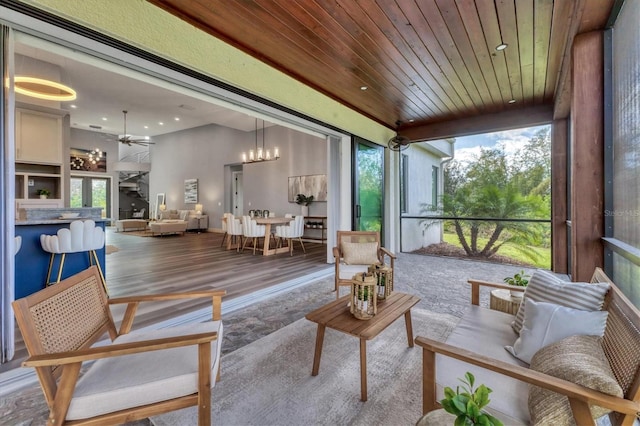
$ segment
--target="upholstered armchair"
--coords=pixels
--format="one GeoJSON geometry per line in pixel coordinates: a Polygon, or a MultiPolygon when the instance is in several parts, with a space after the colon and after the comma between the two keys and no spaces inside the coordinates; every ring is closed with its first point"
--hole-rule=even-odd
{"type": "Polygon", "coordinates": [[[339,298],[339,290],[340,286],[350,286],[353,275],[359,272],[366,272],[369,266],[376,263],[384,263],[386,255],[389,259],[389,266],[393,269],[396,256],[388,250],[380,245],[380,237],[378,232],[372,231],[337,231],[337,246],[333,248],[333,254],[335,261],[335,284],[336,298],[339,298]]]}
{"type": "Polygon", "coordinates": [[[81,424],[119,424],[194,405],[198,407],[199,425],[211,425],[211,389],[219,376],[221,342],[223,329],[221,319],[221,300],[225,290],[206,290],[175,294],[158,294],[109,298],[103,288],[98,270],[94,266],[43,290],[13,302],[15,316],[29,354],[23,366],[35,368],[50,411],[48,425],[81,424]],[[130,331],[139,304],[192,298],[205,298],[212,302],[213,311],[211,321],[152,330],[130,331]],[[112,316],[110,307],[117,304],[128,305],[118,331],[112,316]],[[111,344],[97,344],[106,334],[111,340],[111,344]],[[86,370],[81,376],[82,366],[86,370]]]}

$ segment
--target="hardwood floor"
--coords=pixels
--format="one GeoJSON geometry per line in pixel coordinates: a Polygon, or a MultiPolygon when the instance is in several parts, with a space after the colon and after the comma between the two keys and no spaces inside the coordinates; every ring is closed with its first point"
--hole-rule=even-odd
{"type": "MultiPolygon", "coordinates": [[[[154,237],[142,237],[129,233],[115,232],[115,228],[107,228],[106,244],[118,249],[106,256],[105,276],[110,297],[131,295],[176,292],[204,289],[223,289],[228,292],[222,303],[291,280],[299,279],[311,273],[317,273],[332,267],[326,261],[326,245],[312,242],[305,243],[306,255],[295,242],[293,257],[287,253],[272,256],[252,255],[248,249],[241,253],[221,247],[222,233],[188,233],[181,235],[154,237]]],[[[209,300],[141,304],[133,328],[142,328],[211,306],[209,300]]],[[[0,366],[0,373],[17,367],[26,354],[20,334],[16,329],[16,355],[13,360],[0,366]]],[[[113,308],[114,320],[119,323],[125,307],[113,308]]]]}
{"type": "MultiPolygon", "coordinates": [[[[136,294],[163,293],[205,289],[223,289],[227,291],[224,301],[248,294],[290,280],[331,267],[326,262],[326,244],[305,243],[306,255],[298,245],[294,245],[294,255],[284,254],[270,256],[252,255],[250,250],[239,253],[234,250],[227,250],[221,247],[222,233],[187,233],[183,236],[141,237],[125,233],[118,233],[108,230],[107,235],[107,244],[117,247],[117,252],[107,255],[106,264],[106,279],[110,296],[115,297],[136,294]]],[[[187,312],[209,306],[207,301],[193,302],[175,302],[146,309],[142,305],[135,325],[139,327],[187,312]]]]}

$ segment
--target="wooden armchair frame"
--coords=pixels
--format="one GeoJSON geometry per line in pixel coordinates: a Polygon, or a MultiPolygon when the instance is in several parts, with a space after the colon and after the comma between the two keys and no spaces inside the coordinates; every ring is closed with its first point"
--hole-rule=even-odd
{"type": "Polygon", "coordinates": [[[340,279],[340,266],[343,258],[342,245],[343,242],[361,243],[372,242],[376,242],[378,245],[378,251],[377,256],[380,263],[384,263],[385,257],[386,256],[390,259],[389,264],[392,269],[394,268],[394,261],[396,258],[395,254],[380,245],[380,236],[378,231],[337,231],[336,247],[333,247],[333,254],[335,261],[335,285],[336,299],[339,298],[339,286],[351,286],[351,279],[340,279]]]}
{"type": "MultiPolygon", "coordinates": [[[[611,286],[606,297],[604,307],[609,313],[603,344],[604,349],[613,371],[621,386],[624,392],[624,398],[615,397],[580,385],[523,367],[504,362],[444,343],[418,336],[415,341],[423,350],[423,415],[440,407],[436,394],[436,353],[457,359],[470,364],[544,388],[568,397],[570,405],[576,424],[583,425],[595,425],[588,406],[596,405],[614,410],[610,417],[613,425],[631,426],[640,415],[640,358],[637,354],[640,347],[640,312],[620,291],[600,268],[596,268],[591,282],[608,282],[611,286]]],[[[480,287],[512,289],[512,286],[469,279],[471,286],[471,302],[475,305],[479,304],[480,287]]]]}
{"type": "MultiPolygon", "coordinates": [[[[130,331],[140,302],[163,301],[191,298],[211,298],[213,311],[212,318],[215,322],[221,319],[221,299],[226,292],[222,290],[201,291],[176,294],[158,294],[107,299],[97,268],[94,266],[47,288],[12,303],[16,318],[30,356],[22,365],[35,368],[50,411],[48,425],[69,424],[118,424],[195,405],[199,412],[199,425],[211,425],[210,401],[211,397],[211,342],[217,339],[217,332],[212,332],[95,347],[90,347],[108,333],[111,340],[130,331]],[[83,362],[118,356],[182,347],[190,345],[198,345],[198,391],[193,394],[156,403],[132,408],[81,420],[65,421],[83,362]],[[117,331],[108,305],[128,304],[119,331],[117,331]],[[64,307],[65,302],[79,305],[69,309],[64,307]],[[73,322],[74,317],[83,321],[73,322]]],[[[219,363],[216,381],[220,375],[219,363]]]]}

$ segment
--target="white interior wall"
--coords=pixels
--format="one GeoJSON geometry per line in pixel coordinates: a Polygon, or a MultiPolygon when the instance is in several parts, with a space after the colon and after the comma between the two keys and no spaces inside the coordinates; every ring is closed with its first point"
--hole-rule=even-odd
{"type": "MultiPolygon", "coordinates": [[[[193,209],[195,204],[184,204],[184,179],[198,179],[198,201],[203,205],[204,211],[209,217],[210,227],[217,227],[225,208],[225,188],[230,182],[225,177],[225,166],[241,164],[241,154],[255,147],[255,133],[239,131],[216,125],[209,125],[154,137],[155,145],[151,146],[150,194],[166,193],[166,204],[168,209],[193,209]]],[[[265,147],[279,146],[281,159],[274,161],[242,165],[244,188],[244,213],[251,209],[267,209],[279,215],[300,212],[298,204],[288,202],[288,176],[327,174],[327,142],[320,138],[278,126],[267,128],[265,135],[265,147]]],[[[310,215],[326,215],[326,202],[314,202],[310,207],[310,215]]],[[[260,129],[259,140],[260,146],[262,142],[260,129]]]]}

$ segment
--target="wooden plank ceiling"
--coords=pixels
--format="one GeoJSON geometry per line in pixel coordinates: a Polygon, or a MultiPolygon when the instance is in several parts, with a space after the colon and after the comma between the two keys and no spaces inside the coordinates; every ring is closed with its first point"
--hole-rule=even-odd
{"type": "Polygon", "coordinates": [[[570,68],[570,44],[577,33],[604,27],[614,0],[235,0],[148,0],[158,6],[384,125],[419,135],[419,129],[446,122],[500,116],[504,111],[514,117],[514,110],[530,111],[559,102],[555,94],[565,92],[570,68]],[[508,47],[500,52],[496,47],[504,43],[508,47]]]}

